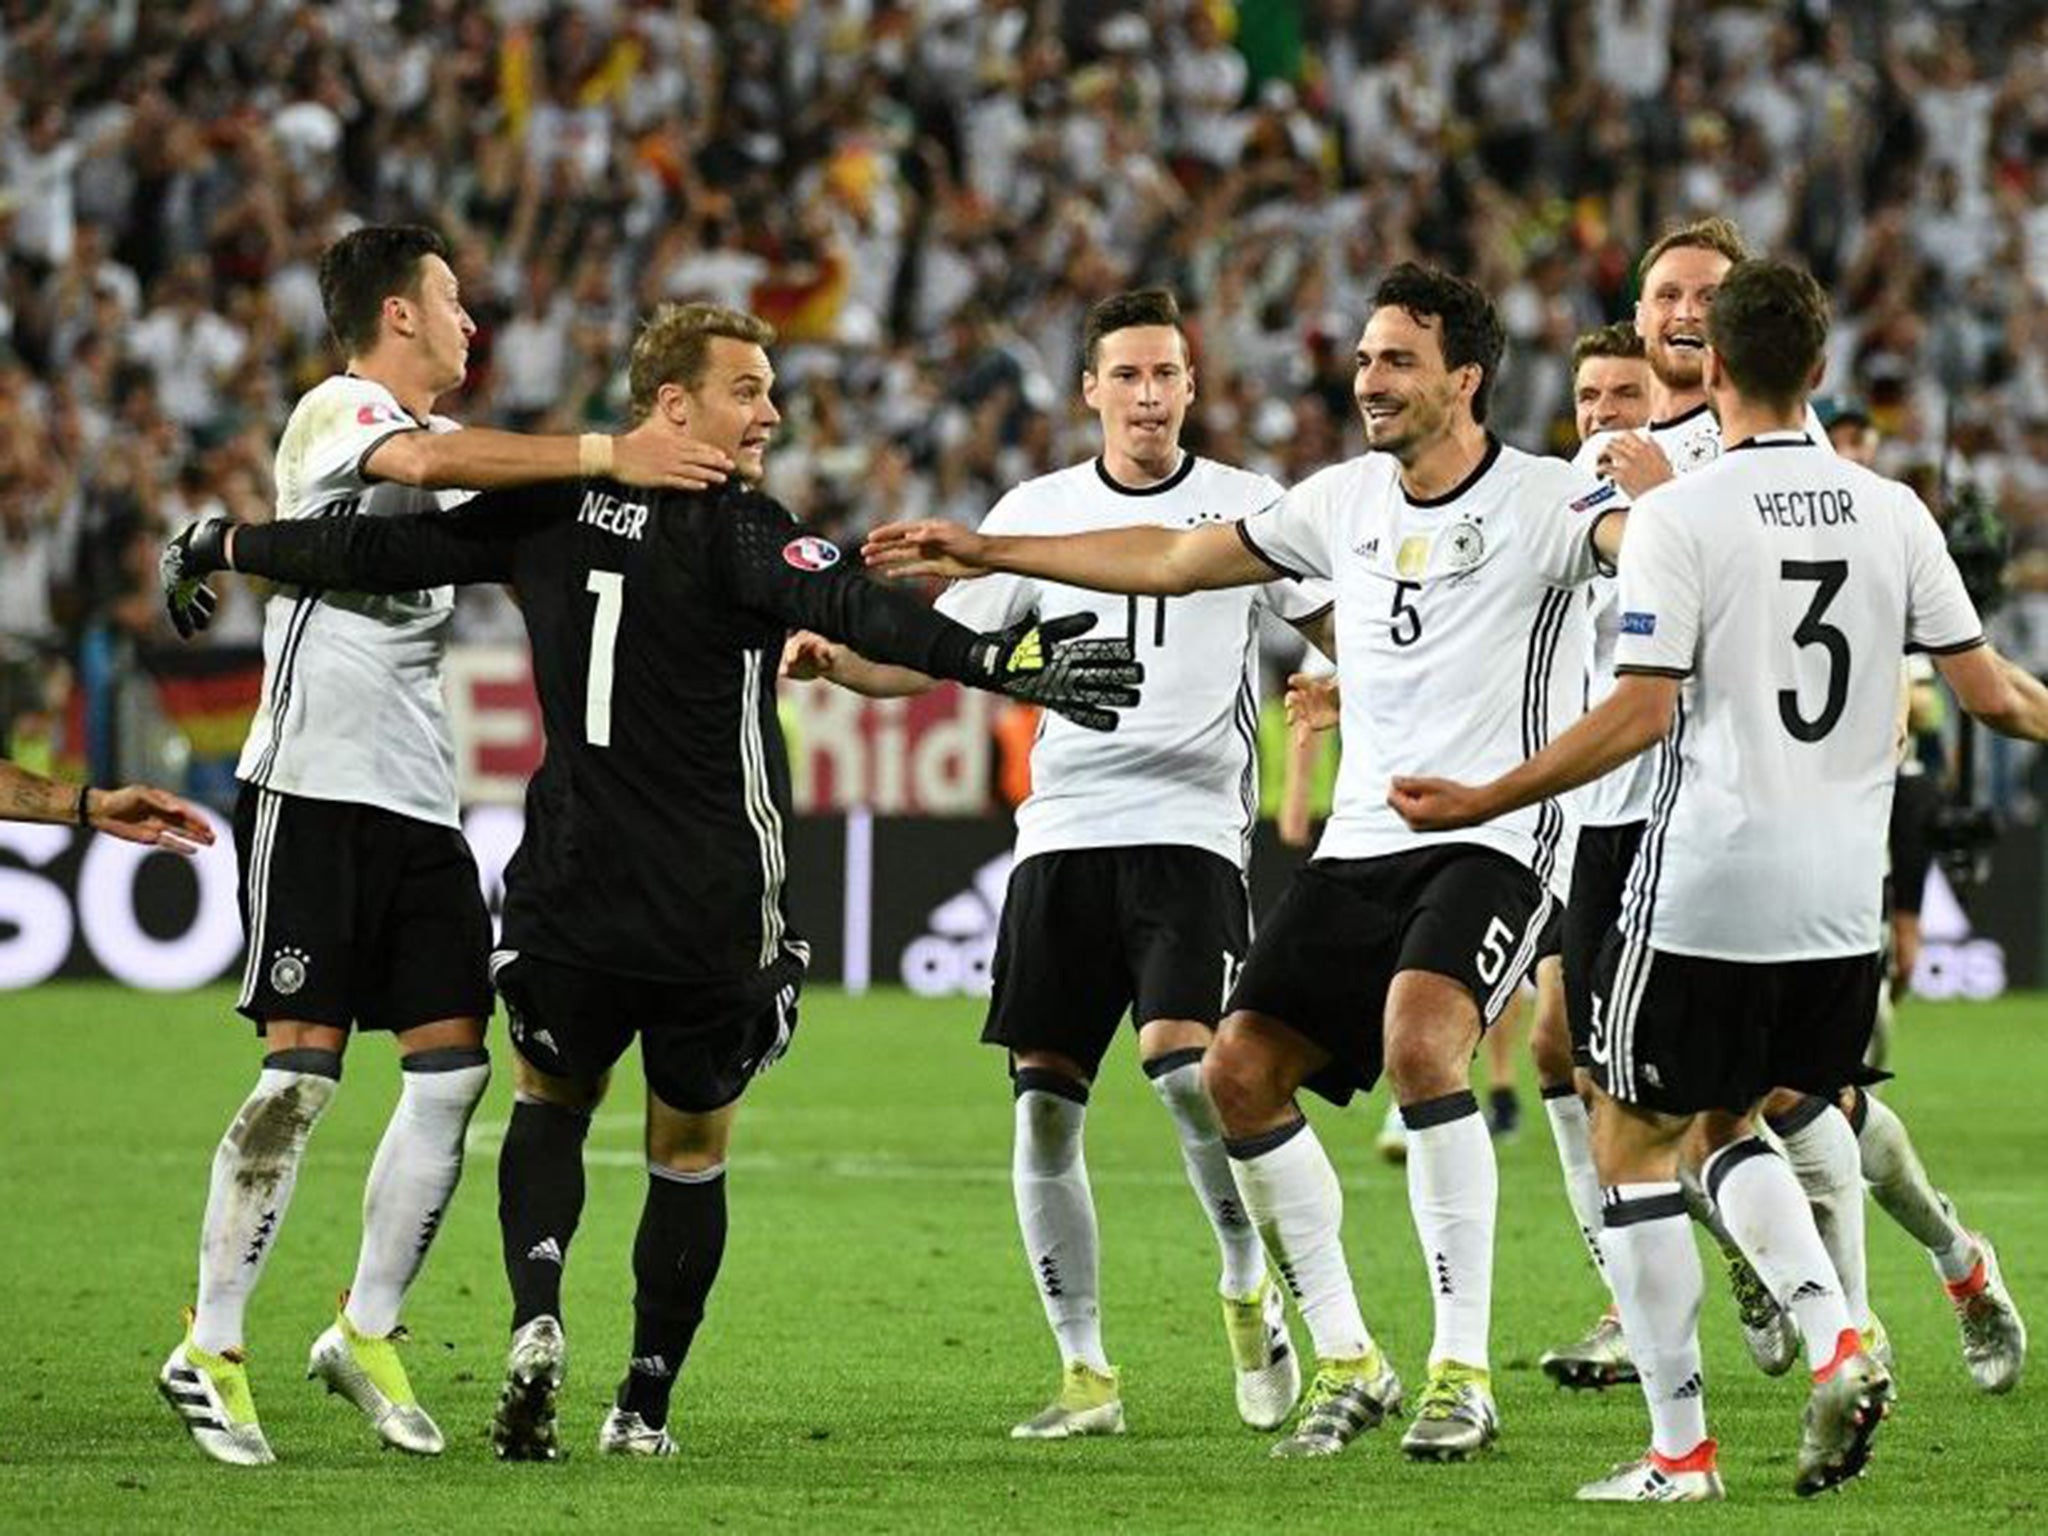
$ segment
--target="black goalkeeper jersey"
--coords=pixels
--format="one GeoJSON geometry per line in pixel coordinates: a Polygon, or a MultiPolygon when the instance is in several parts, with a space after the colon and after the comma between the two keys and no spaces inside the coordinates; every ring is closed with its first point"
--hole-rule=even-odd
{"type": "Polygon", "coordinates": [[[870,580],[769,497],[735,483],[700,493],[653,492],[582,480],[489,493],[450,513],[416,517],[323,519],[237,530],[236,568],[307,586],[373,592],[478,582],[509,583],[524,612],[548,746],[528,790],[523,841],[507,868],[504,947],[619,975],[678,981],[733,981],[760,972],[801,941],[789,931],[784,906],[784,826],[790,811],[789,770],[774,699],[781,647],[794,626],[849,643],[865,655],[944,677],[970,679],[981,636],[870,580]]]}

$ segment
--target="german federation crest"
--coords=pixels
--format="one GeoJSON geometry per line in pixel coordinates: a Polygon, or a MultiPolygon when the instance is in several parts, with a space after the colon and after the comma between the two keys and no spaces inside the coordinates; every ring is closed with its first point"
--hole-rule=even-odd
{"type": "Polygon", "coordinates": [[[1470,570],[1482,560],[1485,548],[1482,530],[1476,522],[1465,520],[1454,524],[1444,536],[1447,566],[1454,571],[1470,570]]]}

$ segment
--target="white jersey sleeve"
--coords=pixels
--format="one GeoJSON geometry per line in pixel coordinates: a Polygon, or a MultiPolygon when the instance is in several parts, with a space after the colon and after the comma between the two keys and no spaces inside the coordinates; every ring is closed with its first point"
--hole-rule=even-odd
{"type": "Polygon", "coordinates": [[[1532,468],[1527,507],[1531,556],[1540,575],[1554,587],[1580,587],[1600,573],[1602,567],[1592,537],[1600,521],[1612,513],[1627,511],[1628,500],[1618,487],[1558,459],[1544,459],[1532,468]]]}
{"type": "Polygon", "coordinates": [[[1907,504],[1903,517],[1908,529],[1907,573],[1908,587],[1907,644],[1912,650],[1937,654],[1953,654],[1980,646],[1985,639],[1981,623],[1933,515],[1911,490],[1901,486],[1900,495],[1907,504]]]}
{"type": "Polygon", "coordinates": [[[370,483],[363,470],[366,461],[379,445],[397,434],[430,429],[405,411],[383,385],[348,375],[331,379],[307,397],[293,419],[279,453],[278,470],[290,480],[280,482],[276,514],[282,519],[314,515],[338,498],[360,492],[370,483]]]}
{"type": "Polygon", "coordinates": [[[1653,493],[1632,512],[1622,573],[1613,669],[1618,673],[1648,673],[1681,678],[1692,674],[1700,630],[1703,599],[1701,573],[1691,529],[1653,493]]]}
{"type": "Polygon", "coordinates": [[[1238,524],[1238,532],[1250,551],[1289,577],[1331,578],[1335,568],[1329,537],[1337,524],[1326,501],[1335,466],[1308,478],[1238,524]]]}

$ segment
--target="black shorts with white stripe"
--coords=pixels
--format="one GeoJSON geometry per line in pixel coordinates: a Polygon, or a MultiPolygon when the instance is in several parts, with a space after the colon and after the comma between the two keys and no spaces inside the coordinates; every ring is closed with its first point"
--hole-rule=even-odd
{"type": "Polygon", "coordinates": [[[1595,973],[1589,1046],[1590,1070],[1603,1091],[1623,1102],[1674,1115],[1718,1109],[1744,1113],[1773,1088],[1790,1086],[1829,1099],[1844,1088],[1882,1079],[1864,1066],[1883,971],[1879,954],[1794,961],[1744,962],[1663,952],[1616,932],[1601,951],[1595,973]]]}
{"type": "Polygon", "coordinates": [[[1476,845],[1450,844],[1360,860],[1317,859],[1302,867],[1260,929],[1228,1006],[1269,1016],[1318,1045],[1332,1058],[1306,1085],[1337,1105],[1374,1086],[1383,1068],[1383,1014],[1394,977],[1402,971],[1429,971],[1459,982],[1474,997],[1483,1027],[1492,1025],[1531,966],[1551,903],[1533,871],[1505,854],[1476,845]]]}
{"type": "Polygon", "coordinates": [[[237,797],[234,825],[246,950],[238,1010],[263,1032],[267,1022],[299,1022],[397,1032],[444,1019],[487,1019],[493,1005],[487,970],[492,928],[475,861],[458,829],[363,805],[284,794],[244,782],[237,797]]]}
{"type": "Polygon", "coordinates": [[[662,1102],[685,1113],[707,1113],[738,1100],[752,1078],[776,1062],[789,1048],[797,1025],[799,997],[808,950],[786,945],[772,964],[751,976],[696,986],[599,972],[533,955],[501,950],[491,957],[491,975],[506,1005],[509,1035],[526,1063],[548,1076],[594,1081],[610,1069],[638,1036],[647,1086],[662,1102]]]}
{"type": "Polygon", "coordinates": [[[1575,1065],[1590,1068],[1589,1040],[1593,979],[1601,949],[1615,930],[1646,823],[1639,821],[1613,825],[1584,825],[1577,829],[1570,893],[1562,917],[1560,940],[1567,1018],[1575,1065]]]}
{"type": "Polygon", "coordinates": [[[1249,902],[1243,874],[1231,860],[1192,846],[1136,845],[1050,851],[1026,858],[1011,873],[994,960],[992,997],[982,1040],[1016,1052],[1048,1050],[1068,1057],[1093,1076],[1127,1012],[1136,1026],[1162,1019],[1214,1025],[1249,946],[1249,902]]]}

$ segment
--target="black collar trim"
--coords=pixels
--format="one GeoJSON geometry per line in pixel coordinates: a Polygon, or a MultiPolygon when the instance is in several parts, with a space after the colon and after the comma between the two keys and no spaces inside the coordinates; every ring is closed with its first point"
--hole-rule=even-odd
{"type": "Polygon", "coordinates": [[[1463,496],[1487,474],[1500,456],[1503,444],[1489,431],[1486,436],[1487,450],[1478,465],[1459,483],[1447,492],[1428,498],[1418,498],[1409,493],[1404,484],[1402,493],[1408,505],[1417,508],[1432,508],[1448,504],[1463,496]]]}
{"type": "Polygon", "coordinates": [[[1664,420],[1652,420],[1644,430],[1651,432],[1665,431],[1687,423],[1709,410],[1709,402],[1704,401],[1675,417],[1664,420]]]}
{"type": "Polygon", "coordinates": [[[1105,460],[1099,456],[1093,461],[1098,477],[1104,486],[1118,494],[1128,496],[1150,496],[1162,494],[1175,488],[1191,476],[1198,456],[1183,450],[1181,463],[1171,476],[1155,484],[1141,487],[1130,486],[1116,480],[1107,469],[1105,460]]]}
{"type": "Polygon", "coordinates": [[[1814,446],[1812,439],[1802,431],[1794,435],[1788,432],[1765,434],[1750,438],[1726,450],[1730,452],[1757,449],[1806,447],[1814,446]]]}

